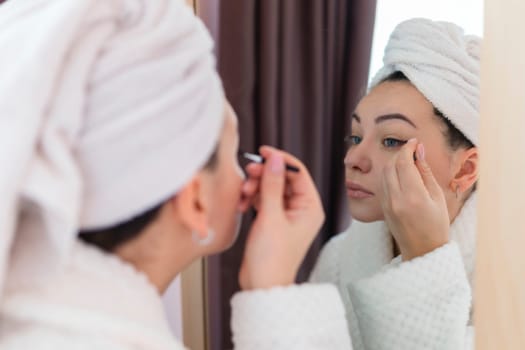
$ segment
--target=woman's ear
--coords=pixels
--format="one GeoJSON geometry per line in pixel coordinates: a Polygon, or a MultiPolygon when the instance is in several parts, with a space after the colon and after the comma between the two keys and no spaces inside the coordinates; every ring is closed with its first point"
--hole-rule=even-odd
{"type": "Polygon", "coordinates": [[[209,227],[209,219],[210,215],[208,202],[205,194],[203,181],[205,180],[200,172],[193,177],[191,181],[186,184],[171,200],[174,214],[178,221],[190,231],[201,237],[205,237],[208,235],[209,227]]]}
{"type": "Polygon", "coordinates": [[[478,179],[479,167],[479,156],[477,147],[472,147],[462,152],[458,158],[459,164],[459,169],[451,183],[451,188],[453,192],[459,191],[461,194],[467,191],[474,185],[478,179]]]}

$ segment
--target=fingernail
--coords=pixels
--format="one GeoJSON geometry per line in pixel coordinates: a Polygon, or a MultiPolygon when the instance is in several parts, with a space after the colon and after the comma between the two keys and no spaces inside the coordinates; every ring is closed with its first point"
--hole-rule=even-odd
{"type": "Polygon", "coordinates": [[[406,142],[410,143],[413,143],[417,141],[417,139],[415,138],[411,138],[413,139],[410,139],[406,142]]]}
{"type": "Polygon", "coordinates": [[[418,159],[421,160],[425,160],[425,150],[423,144],[419,144],[417,148],[418,159]]]}
{"type": "Polygon", "coordinates": [[[270,161],[270,170],[275,174],[280,174],[284,172],[284,160],[282,155],[278,154],[272,154],[270,161]]]}

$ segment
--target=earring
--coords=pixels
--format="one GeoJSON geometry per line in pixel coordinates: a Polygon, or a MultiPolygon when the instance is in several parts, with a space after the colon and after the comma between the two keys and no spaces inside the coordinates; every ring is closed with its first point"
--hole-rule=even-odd
{"type": "Polygon", "coordinates": [[[203,238],[199,236],[199,234],[195,231],[192,232],[192,238],[193,240],[197,245],[204,246],[208,245],[213,241],[215,234],[214,230],[210,228],[206,237],[203,238]]]}

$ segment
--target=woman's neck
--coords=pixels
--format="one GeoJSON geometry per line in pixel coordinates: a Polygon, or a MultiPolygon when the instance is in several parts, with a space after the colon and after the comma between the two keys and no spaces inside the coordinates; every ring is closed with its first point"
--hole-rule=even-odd
{"type": "Polygon", "coordinates": [[[394,237],[392,235],[393,247],[393,256],[396,257],[400,255],[401,253],[399,246],[396,241],[394,237]]]}
{"type": "Polygon", "coordinates": [[[114,253],[122,259],[132,265],[139,271],[145,274],[148,278],[150,283],[154,285],[160,294],[164,293],[176,276],[186,267],[198,257],[194,249],[191,248],[191,235],[180,235],[172,230],[168,231],[160,222],[149,227],[135,239],[122,245],[116,249],[114,253]]]}

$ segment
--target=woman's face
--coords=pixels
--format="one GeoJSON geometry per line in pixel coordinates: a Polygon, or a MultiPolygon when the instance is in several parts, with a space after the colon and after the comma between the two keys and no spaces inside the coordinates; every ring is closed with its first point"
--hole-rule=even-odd
{"type": "Polygon", "coordinates": [[[451,181],[454,177],[455,170],[452,163],[454,153],[447,144],[444,134],[446,126],[434,115],[433,106],[410,82],[405,81],[383,82],[374,88],[371,92],[360,101],[352,118],[348,149],[345,158],[346,185],[351,216],[360,221],[367,222],[384,220],[381,204],[383,197],[382,179],[384,167],[400,149],[404,142],[412,138],[417,138],[425,147],[426,159],[431,168],[436,179],[442,188],[448,201],[450,192],[451,181]]]}
{"type": "Polygon", "coordinates": [[[214,168],[209,171],[209,178],[207,191],[210,193],[210,209],[209,226],[215,231],[215,235],[212,245],[215,252],[223,251],[231,246],[235,241],[239,228],[241,214],[238,210],[241,193],[241,187],[244,180],[244,175],[238,163],[238,153],[239,137],[237,127],[237,118],[229,103],[225,102],[225,121],[218,147],[217,154],[217,162],[214,168]]]}

